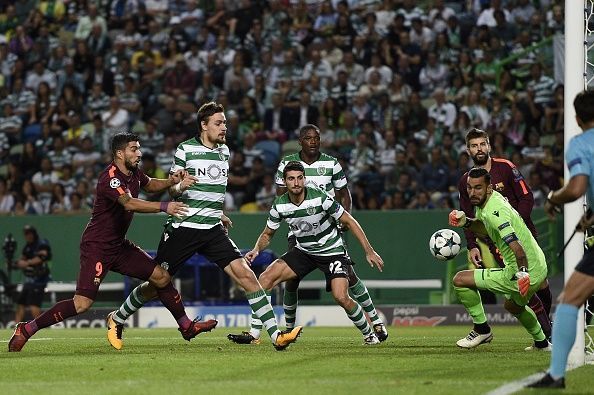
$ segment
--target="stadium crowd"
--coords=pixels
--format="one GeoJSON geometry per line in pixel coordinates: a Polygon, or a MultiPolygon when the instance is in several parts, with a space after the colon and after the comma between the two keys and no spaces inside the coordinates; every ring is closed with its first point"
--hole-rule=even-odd
{"type": "Polygon", "coordinates": [[[163,178],[170,168],[176,144],[196,135],[195,110],[210,100],[224,105],[228,122],[227,142],[232,152],[226,210],[267,210],[275,195],[274,172],[282,154],[299,150],[297,130],[306,123],[317,124],[321,131],[322,151],[338,157],[348,177],[355,209],[426,209],[457,206],[457,180],[472,164],[465,150],[464,135],[471,126],[489,131],[493,156],[514,161],[534,191],[536,205],[542,205],[549,189],[559,189],[563,172],[563,86],[552,79],[552,46],[550,38],[564,30],[563,0],[430,0],[419,2],[411,0],[143,0],[17,0],[0,4],[0,214],[89,213],[97,174],[110,160],[109,140],[115,132],[129,130],[140,133],[144,170],[149,176],[163,178]]]}

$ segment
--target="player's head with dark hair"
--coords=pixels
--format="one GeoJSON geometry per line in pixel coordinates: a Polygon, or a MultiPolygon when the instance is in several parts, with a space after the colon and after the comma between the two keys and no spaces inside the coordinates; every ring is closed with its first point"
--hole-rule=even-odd
{"type": "Polygon", "coordinates": [[[594,121],[594,91],[583,91],[576,95],[573,104],[576,112],[576,116],[579,126],[583,129],[589,126],[585,126],[593,121],[594,121]]]}
{"type": "Polygon", "coordinates": [[[226,132],[227,130],[226,125],[227,121],[224,112],[224,106],[215,102],[209,102],[202,105],[197,112],[197,117],[199,129],[198,135],[203,143],[208,145],[223,144],[226,142],[226,132]]]}
{"type": "Polygon", "coordinates": [[[137,169],[142,154],[140,151],[139,136],[132,133],[119,133],[114,135],[111,142],[111,149],[114,161],[123,163],[128,170],[133,170],[137,169]]]}
{"type": "Polygon", "coordinates": [[[320,132],[319,128],[315,125],[311,124],[307,124],[300,128],[299,135],[299,143],[301,146],[301,150],[304,155],[309,158],[315,158],[319,155],[320,145],[321,144],[320,137],[320,132]]]}
{"type": "Polygon", "coordinates": [[[304,167],[302,163],[298,161],[291,161],[283,168],[283,180],[290,196],[296,196],[300,195],[304,193],[305,175],[305,171],[304,167]]]}
{"type": "Polygon", "coordinates": [[[466,141],[467,151],[473,161],[475,166],[484,166],[488,161],[490,157],[490,145],[488,133],[478,128],[471,128],[466,134],[465,139],[466,141]]]}
{"type": "Polygon", "coordinates": [[[476,128],[472,128],[467,131],[465,138],[466,146],[469,147],[470,141],[471,140],[479,138],[483,138],[487,140],[487,144],[489,141],[489,136],[487,132],[483,130],[476,128]]]}
{"type": "Polygon", "coordinates": [[[491,175],[486,169],[478,167],[474,167],[468,173],[467,186],[467,190],[472,206],[483,206],[489,196],[492,192],[491,179],[491,175]]]}
{"type": "Polygon", "coordinates": [[[215,102],[207,102],[201,106],[198,110],[197,115],[197,119],[201,133],[204,130],[205,126],[209,121],[212,116],[217,113],[223,113],[224,109],[223,105],[215,102]]]}
{"type": "Polygon", "coordinates": [[[290,171],[299,171],[303,173],[304,175],[305,171],[304,167],[302,163],[298,161],[289,161],[283,170],[283,179],[287,178],[287,173],[290,171]]]}

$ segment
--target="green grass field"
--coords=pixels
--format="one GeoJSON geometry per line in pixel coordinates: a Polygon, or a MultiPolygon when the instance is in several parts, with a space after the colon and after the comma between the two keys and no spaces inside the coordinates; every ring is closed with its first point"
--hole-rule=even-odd
{"type": "MultiPolygon", "coordinates": [[[[275,351],[268,340],[259,345],[234,345],[225,338],[230,328],[218,328],[214,332],[200,335],[190,343],[184,342],[175,329],[129,329],[125,331],[125,348],[120,351],[113,350],[106,341],[104,329],[41,330],[20,353],[0,352],[0,394],[197,394],[333,394],[481,394],[544,369],[548,366],[550,354],[522,351],[531,342],[520,327],[496,327],[494,343],[471,350],[456,349],[455,341],[469,329],[461,326],[428,328],[391,328],[388,341],[378,346],[363,346],[361,337],[354,328],[306,328],[297,342],[284,352],[275,351]]],[[[593,365],[569,372],[568,387],[563,394],[594,393],[593,365]]],[[[11,331],[1,330],[1,346],[6,350],[11,331]]],[[[528,395],[538,391],[522,391],[528,395]]]]}

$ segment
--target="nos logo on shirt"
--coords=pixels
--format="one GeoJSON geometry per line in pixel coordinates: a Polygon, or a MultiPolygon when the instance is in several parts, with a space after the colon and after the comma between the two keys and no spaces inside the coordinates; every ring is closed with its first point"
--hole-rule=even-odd
{"type": "Polygon", "coordinates": [[[213,180],[217,180],[221,178],[221,177],[225,177],[225,179],[228,175],[228,170],[221,167],[215,164],[211,164],[208,168],[198,168],[197,171],[197,176],[207,176],[211,179],[213,180]]]}

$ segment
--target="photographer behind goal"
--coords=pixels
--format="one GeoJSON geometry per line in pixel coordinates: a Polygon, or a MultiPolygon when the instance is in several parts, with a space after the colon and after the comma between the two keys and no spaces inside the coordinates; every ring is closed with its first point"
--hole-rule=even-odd
{"type": "Polygon", "coordinates": [[[29,308],[33,317],[36,318],[41,312],[41,306],[46,286],[50,278],[50,273],[49,264],[51,257],[51,249],[49,243],[46,239],[41,239],[36,229],[28,224],[23,229],[26,244],[23,248],[21,258],[13,265],[18,269],[22,269],[24,276],[24,281],[22,290],[17,300],[17,306],[15,316],[15,322],[19,322],[23,321],[26,309],[29,308]]]}

